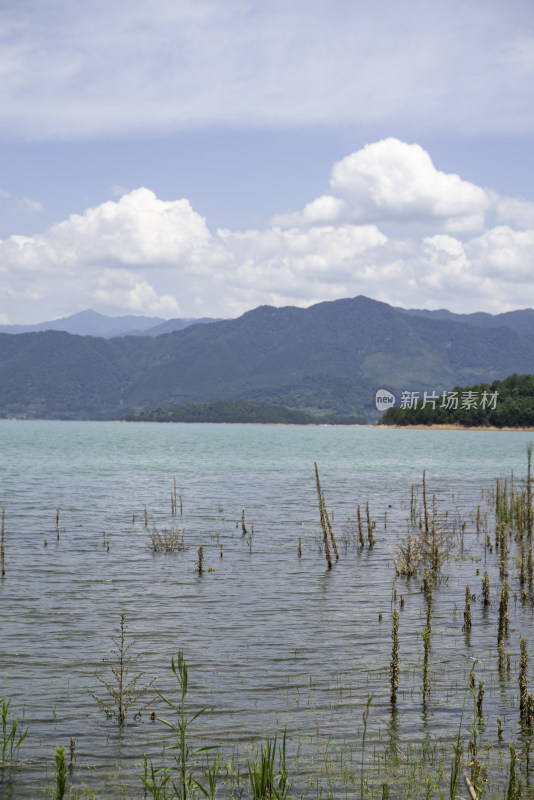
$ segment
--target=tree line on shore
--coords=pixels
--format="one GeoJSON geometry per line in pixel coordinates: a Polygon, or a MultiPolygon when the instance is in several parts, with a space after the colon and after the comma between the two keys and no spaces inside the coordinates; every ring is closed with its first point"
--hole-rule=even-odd
{"type": "Polygon", "coordinates": [[[361,424],[366,422],[366,418],[358,415],[340,416],[335,414],[315,415],[302,410],[264,403],[248,401],[220,401],[209,403],[194,403],[166,408],[158,408],[137,414],[129,414],[124,416],[124,421],[169,422],[239,423],[276,424],[297,424],[301,425],[318,424],[341,424],[346,425],[361,424]]]}
{"type": "Polygon", "coordinates": [[[396,426],[417,425],[459,425],[467,427],[527,428],[534,427],[534,374],[521,375],[513,374],[505,379],[462,387],[456,386],[449,392],[444,392],[436,398],[435,394],[416,393],[417,397],[401,397],[401,404],[389,408],[380,420],[380,424],[396,426]]]}

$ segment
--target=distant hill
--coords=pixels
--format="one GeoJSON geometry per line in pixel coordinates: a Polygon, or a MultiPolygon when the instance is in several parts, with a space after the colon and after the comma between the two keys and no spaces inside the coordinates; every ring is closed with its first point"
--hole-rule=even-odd
{"type": "Polygon", "coordinates": [[[197,403],[246,400],[300,409],[311,413],[364,414],[372,422],[379,417],[373,402],[377,388],[385,388],[397,395],[402,391],[433,390],[439,392],[457,385],[468,385],[502,379],[513,373],[534,373],[534,335],[520,333],[507,326],[483,327],[472,323],[409,313],[361,296],[356,298],[321,303],[306,309],[262,306],[235,319],[188,326],[183,330],[157,336],[125,336],[108,340],[53,331],[15,335],[0,334],[0,414],[82,419],[109,419],[156,408],[197,403]]]}
{"type": "Polygon", "coordinates": [[[106,339],[121,336],[130,335],[157,336],[161,334],[183,329],[193,324],[212,322],[213,318],[191,319],[177,319],[167,320],[157,317],[151,317],[130,315],[115,317],[104,315],[89,309],[70,316],[46,322],[39,323],[32,325],[0,325],[0,333],[18,334],[22,333],[47,331],[51,330],[62,331],[75,335],[101,337],[106,339]]]}
{"type": "Polygon", "coordinates": [[[221,321],[216,318],[202,317],[204,318],[178,318],[164,321],[146,330],[134,330],[130,331],[125,335],[146,335],[154,337],[167,333],[182,330],[194,324],[207,324],[212,322],[221,321]]]}
{"type": "Polygon", "coordinates": [[[525,309],[493,315],[483,312],[477,312],[469,314],[457,314],[444,309],[435,310],[417,309],[398,309],[403,313],[414,316],[421,316],[430,319],[465,323],[486,328],[507,327],[519,333],[534,336],[534,309],[525,309]]]}

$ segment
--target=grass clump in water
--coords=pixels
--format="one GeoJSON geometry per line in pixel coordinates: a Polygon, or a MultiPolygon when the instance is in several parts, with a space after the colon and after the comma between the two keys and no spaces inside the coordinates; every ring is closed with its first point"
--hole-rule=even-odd
{"type": "Polygon", "coordinates": [[[184,531],[180,531],[175,525],[169,529],[164,529],[160,532],[155,524],[149,534],[150,541],[148,545],[148,550],[152,552],[162,552],[171,553],[185,550],[186,546],[184,536],[184,531]]]}
{"type": "Polygon", "coordinates": [[[261,745],[258,761],[248,762],[248,771],[252,800],[286,800],[289,795],[288,771],[286,764],[286,735],[284,731],[282,744],[279,749],[278,768],[275,772],[276,736],[272,742],[268,737],[265,745],[261,745]]]}

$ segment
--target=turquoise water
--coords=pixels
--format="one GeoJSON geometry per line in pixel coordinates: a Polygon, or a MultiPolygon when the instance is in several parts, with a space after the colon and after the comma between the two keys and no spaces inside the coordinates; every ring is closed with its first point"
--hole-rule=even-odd
{"type": "MultiPolygon", "coordinates": [[[[199,732],[212,743],[225,742],[225,753],[243,760],[256,740],[288,727],[289,749],[299,749],[296,779],[309,775],[311,759],[318,760],[317,725],[323,738],[342,750],[361,736],[361,715],[369,690],[374,693],[368,726],[371,739],[382,736],[390,709],[388,676],[394,588],[406,598],[400,621],[401,671],[398,708],[400,740],[451,739],[457,731],[471,659],[478,656],[477,674],[489,686],[496,669],[497,560],[476,539],[474,513],[495,477],[526,472],[525,444],[533,434],[513,432],[392,430],[364,427],[320,427],[0,421],[0,504],[5,507],[6,576],[0,582],[0,695],[11,695],[13,709],[23,714],[30,731],[21,754],[28,761],[17,780],[17,797],[34,798],[46,779],[56,746],[75,738],[77,759],[72,781],[84,780],[102,797],[118,797],[118,782],[132,787],[130,797],[143,796],[137,776],[144,752],[158,758],[167,733],[145,713],[140,721],[129,723],[122,732],[103,716],[87,690],[104,695],[94,673],[105,675],[103,662],[123,611],[147,682],[153,678],[163,693],[174,691],[170,659],[181,648],[190,667],[191,703],[210,709],[199,721],[199,732]],[[419,581],[396,580],[390,553],[407,530],[412,483],[420,487],[423,470],[440,507],[449,509],[450,520],[466,520],[462,559],[448,563],[436,600],[433,635],[441,644],[433,655],[434,689],[423,720],[420,699],[423,616],[419,581]],[[322,551],[313,462],[319,465],[322,486],[340,548],[340,561],[328,572],[322,551]],[[473,602],[473,630],[468,642],[462,632],[465,582],[480,592],[476,568],[489,570],[494,591],[489,613],[473,602]],[[150,528],[179,526],[188,549],[177,554],[150,553],[143,514],[146,505],[150,528]],[[359,551],[350,522],[368,500],[375,524],[376,547],[359,551]],[[175,477],[184,512],[171,516],[171,494],[175,477]],[[255,534],[249,543],[240,530],[242,508],[255,534]],[[199,544],[210,571],[199,577],[195,568],[199,544]],[[56,509],[60,509],[60,541],[56,536],[56,509]],[[115,787],[100,788],[114,774],[115,787]],[[302,537],[302,558],[297,555],[298,537],[302,537]]],[[[485,694],[488,714],[501,716],[510,741],[517,733],[515,676],[509,686],[485,694]]],[[[516,602],[511,607],[512,629],[508,646],[516,669],[520,634],[532,638],[531,610],[516,602]]],[[[339,796],[352,796],[346,786],[339,796]]]]}

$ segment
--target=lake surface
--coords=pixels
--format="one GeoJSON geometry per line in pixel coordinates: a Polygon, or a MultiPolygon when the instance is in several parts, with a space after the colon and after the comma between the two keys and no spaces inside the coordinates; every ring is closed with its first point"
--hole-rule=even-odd
{"type": "MultiPolygon", "coordinates": [[[[372,747],[394,735],[402,743],[451,742],[458,730],[473,658],[479,658],[475,673],[486,682],[485,713],[488,737],[501,716],[505,742],[520,740],[517,683],[520,635],[533,640],[532,608],[513,599],[518,585],[511,565],[511,631],[505,648],[511,651],[512,674],[507,684],[497,679],[496,625],[499,587],[497,554],[484,550],[484,534],[475,536],[475,511],[479,504],[491,536],[495,527],[484,496],[498,475],[526,475],[526,444],[534,434],[515,432],[394,430],[365,427],[324,427],[14,421],[0,421],[0,504],[5,507],[6,576],[0,580],[0,695],[12,696],[12,710],[23,715],[29,732],[20,754],[27,762],[16,778],[13,797],[35,798],[51,778],[55,746],[76,740],[76,765],[70,780],[87,782],[99,798],[143,796],[139,777],[144,752],[161,763],[161,748],[171,742],[162,723],[149,721],[150,710],[122,730],[104,716],[87,691],[106,696],[94,673],[110,679],[104,664],[124,611],[140,669],[165,694],[177,696],[169,662],[181,649],[189,666],[191,707],[208,706],[196,727],[204,743],[223,744],[224,760],[244,764],[255,743],[286,728],[294,782],[306,797],[322,796],[324,779],[319,777],[326,742],[334,764],[349,764],[337,797],[361,796],[351,774],[359,763],[363,708],[372,691],[367,734],[372,747]],[[463,559],[447,562],[436,597],[433,621],[432,692],[424,715],[421,708],[421,675],[424,604],[419,580],[396,579],[391,556],[408,529],[411,484],[420,488],[425,469],[428,493],[459,527],[464,520],[463,559]],[[406,599],[400,617],[400,683],[395,725],[391,725],[389,674],[392,610],[400,607],[393,590],[406,599]],[[323,490],[340,551],[340,560],[329,571],[324,557],[313,462],[318,464],[323,490]],[[480,595],[478,570],[490,572],[493,602],[488,612],[474,601],[471,637],[462,634],[465,583],[480,595]],[[149,552],[149,528],[183,530],[187,550],[171,554],[149,552]],[[368,502],[375,525],[375,547],[359,549],[353,532],[358,506],[368,502]],[[183,513],[170,514],[174,478],[183,513]],[[203,545],[206,571],[200,576],[196,569],[198,545],[203,545]],[[252,540],[241,534],[242,508],[249,533],[254,522],[252,540]],[[60,540],[56,534],[56,508],[59,512],[60,540]]],[[[160,700],[152,708],[166,716],[160,700]]]]}

